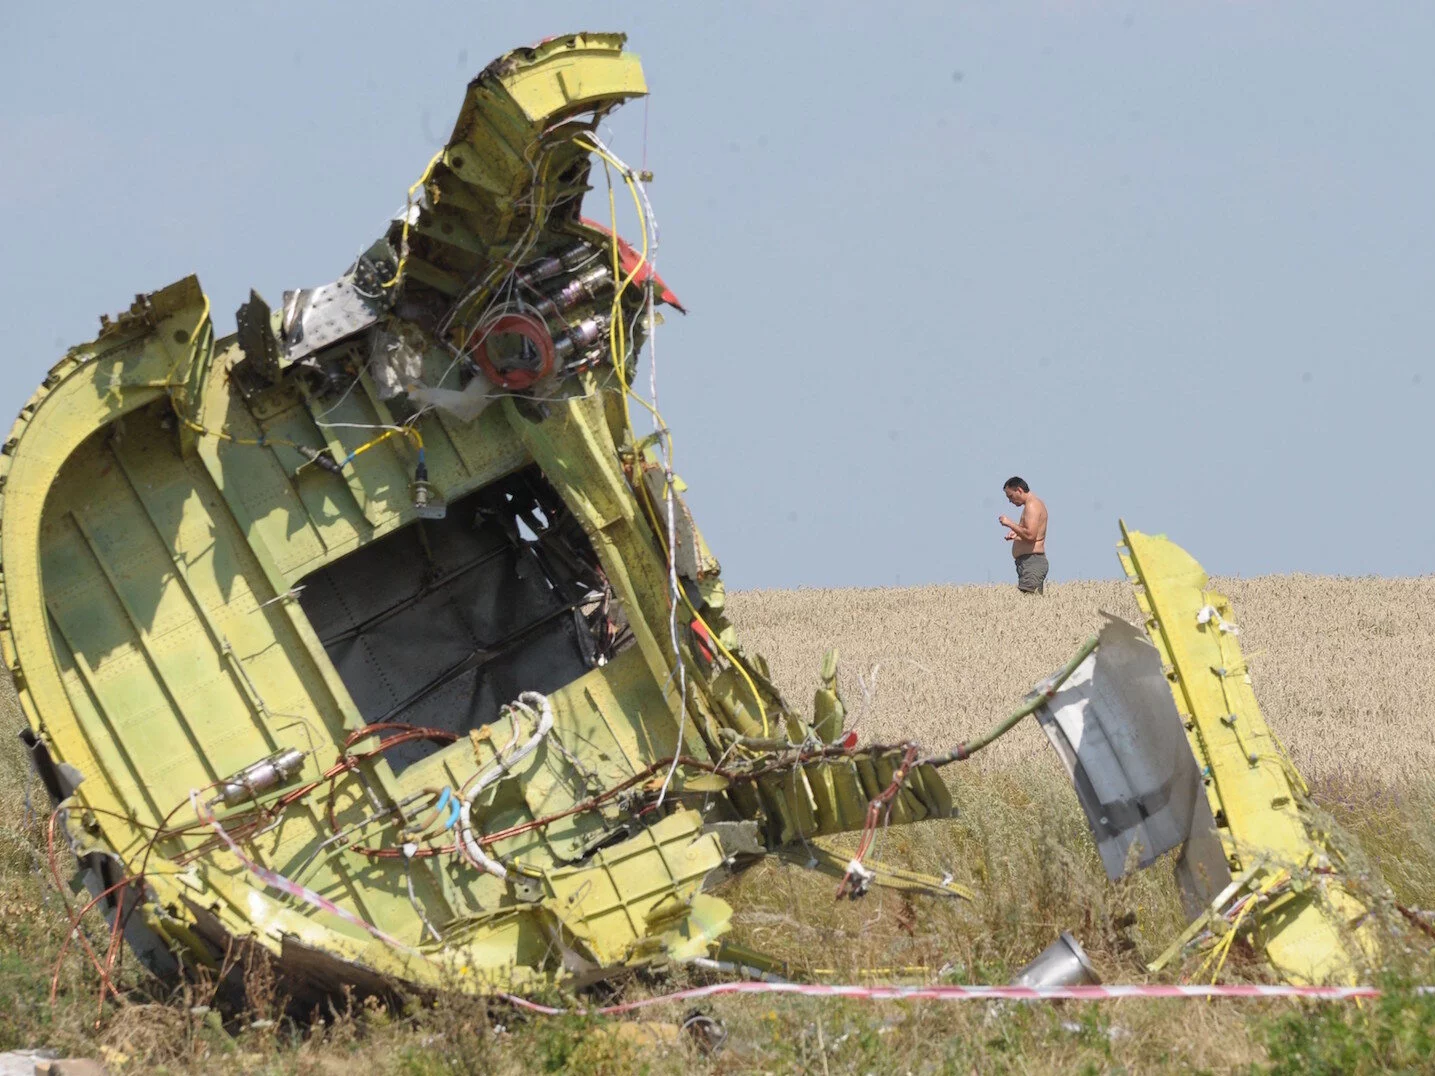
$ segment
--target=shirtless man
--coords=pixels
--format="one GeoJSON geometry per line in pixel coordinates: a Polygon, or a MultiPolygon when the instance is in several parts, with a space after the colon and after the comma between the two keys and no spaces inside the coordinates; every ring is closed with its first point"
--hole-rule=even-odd
{"type": "Polygon", "coordinates": [[[1004,515],[999,516],[999,524],[1009,529],[1004,539],[1011,542],[1020,592],[1028,594],[1044,594],[1044,582],[1050,567],[1044,550],[1048,516],[1044,502],[1031,492],[1028,483],[1015,475],[1004,484],[1003,490],[1009,502],[1022,507],[1020,519],[1014,522],[1004,515]]]}

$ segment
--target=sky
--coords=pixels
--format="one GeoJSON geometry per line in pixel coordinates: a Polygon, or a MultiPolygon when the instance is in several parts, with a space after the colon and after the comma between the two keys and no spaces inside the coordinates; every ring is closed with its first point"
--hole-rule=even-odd
{"type": "Polygon", "coordinates": [[[8,310],[0,411],[15,413],[66,347],[95,336],[98,316],[194,271],[211,297],[221,335],[252,286],[267,298],[334,279],[380,232],[452,125],[469,79],[497,54],[557,33],[622,30],[645,65],[651,97],[628,104],[604,130],[618,153],[656,173],[650,191],[661,232],[658,269],[689,310],[658,328],[659,392],[692,508],[732,587],[877,586],[1014,580],[1001,526],[1003,480],[1019,473],[1049,505],[1052,580],[1117,577],[1117,522],[1175,538],[1216,574],[1425,575],[1435,570],[1432,408],[1435,403],[1435,95],[1429,88],[1435,5],[1386,2],[677,3],[146,4],[144,16],[112,2],[0,6],[0,215],[6,223],[0,290],[8,310]]]}

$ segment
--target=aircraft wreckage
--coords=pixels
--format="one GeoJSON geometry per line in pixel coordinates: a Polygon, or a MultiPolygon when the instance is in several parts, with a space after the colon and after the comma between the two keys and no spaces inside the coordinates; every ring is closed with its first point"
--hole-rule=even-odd
{"type": "Polygon", "coordinates": [[[220,963],[237,938],[271,951],[291,981],[319,990],[393,982],[479,992],[591,981],[627,967],[723,958],[731,910],[711,889],[766,854],[838,875],[845,896],[881,883],[961,897],[962,886],[869,861],[875,827],[951,816],[952,801],[940,770],[1035,711],[1068,767],[1112,878],[1174,849],[1193,924],[1166,957],[1249,929],[1280,975],[1295,981],[1348,980],[1377,950],[1369,909],[1344,881],[1340,856],[1313,820],[1300,778],[1259,714],[1227,607],[1194,561],[1164,539],[1123,532],[1122,563],[1140,587],[1146,632],[1116,620],[992,733],[940,754],[911,743],[861,745],[847,732],[831,654],[808,714],[791,707],[726,618],[720,568],[689,515],[665,455],[664,431],[638,433],[634,372],[661,305],[682,308],[650,264],[656,233],[643,180],[598,139],[598,119],[646,89],[640,65],[618,34],[559,37],[500,57],[469,84],[453,134],[410,191],[406,209],[337,282],[286,294],[276,310],[252,293],[231,336],[216,340],[208,300],[193,276],[145,296],[62,359],[22,411],[2,454],[3,651],[29,726],[23,738],[57,808],[51,824],[78,857],[93,899],[148,966],[161,973],[220,963]],[[642,241],[633,246],[579,214],[595,166],[636,206],[642,241]]]}

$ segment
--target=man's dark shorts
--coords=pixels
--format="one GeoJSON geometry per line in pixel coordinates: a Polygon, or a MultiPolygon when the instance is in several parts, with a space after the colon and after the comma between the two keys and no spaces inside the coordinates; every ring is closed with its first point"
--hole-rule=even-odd
{"type": "Polygon", "coordinates": [[[1031,553],[1015,557],[1015,566],[1018,579],[1018,589],[1024,593],[1044,594],[1044,583],[1049,570],[1049,562],[1044,553],[1031,553]]]}

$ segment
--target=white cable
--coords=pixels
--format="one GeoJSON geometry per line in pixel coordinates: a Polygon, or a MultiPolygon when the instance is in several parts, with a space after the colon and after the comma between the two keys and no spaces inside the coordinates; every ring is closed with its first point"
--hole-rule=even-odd
{"type": "MultiPolygon", "coordinates": [[[[656,431],[663,462],[670,614],[669,619],[670,644],[675,657],[680,717],[673,757],[655,804],[661,807],[674,776],[680,755],[688,716],[686,667],[678,635],[678,608],[682,599],[677,572],[676,511],[674,492],[675,476],[672,464],[671,442],[668,430],[660,423],[656,431]]],[[[639,316],[645,317],[647,331],[644,338],[649,350],[650,370],[649,378],[651,405],[654,412],[660,414],[658,394],[655,338],[656,328],[654,293],[657,276],[656,259],[660,238],[656,219],[641,178],[597,136],[595,131],[588,135],[598,149],[612,158],[625,178],[631,182],[639,195],[648,234],[643,306],[634,319],[634,327],[639,316]]],[[[629,337],[632,342],[632,357],[635,362],[639,352],[638,335],[630,329],[629,337]]],[[[615,361],[628,362],[628,356],[615,357],[615,361]]]]}
{"type": "Polygon", "coordinates": [[[554,715],[550,701],[545,695],[535,692],[523,692],[510,708],[510,715],[513,725],[513,738],[498,754],[489,769],[472,781],[472,787],[463,794],[459,823],[459,848],[475,866],[500,879],[507,879],[508,871],[503,864],[487,856],[478,841],[472,836],[471,817],[473,801],[485,790],[506,775],[511,767],[521,761],[534,751],[550,732],[554,724],[554,715]],[[510,756],[519,734],[518,715],[520,711],[538,718],[536,732],[510,756]]]}
{"type": "MultiPolygon", "coordinates": [[[[546,223],[546,213],[540,218],[540,206],[533,205],[528,227],[511,248],[507,257],[499,261],[480,282],[459,297],[452,305],[438,325],[436,335],[444,340],[448,328],[458,310],[474,296],[490,285],[496,290],[512,277],[517,266],[536,243],[546,223]],[[499,272],[506,267],[507,271],[500,276],[499,272]]],[[[537,160],[528,160],[528,153],[536,148],[541,150],[546,130],[525,149],[525,160],[530,169],[530,190],[536,193],[539,165],[537,160]]],[[[550,153],[558,147],[547,147],[550,153]]]]}

